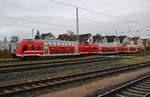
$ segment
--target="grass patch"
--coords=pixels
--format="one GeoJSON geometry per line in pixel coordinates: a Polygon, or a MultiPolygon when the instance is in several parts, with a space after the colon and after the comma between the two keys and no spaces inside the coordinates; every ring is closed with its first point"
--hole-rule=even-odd
{"type": "Polygon", "coordinates": [[[144,55],[138,56],[134,56],[130,59],[125,59],[120,61],[121,64],[135,64],[139,63],[146,62],[150,61],[150,54],[148,55],[144,55]]]}
{"type": "Polygon", "coordinates": [[[13,57],[10,51],[6,50],[2,51],[0,51],[0,58],[12,58],[13,57]]]}

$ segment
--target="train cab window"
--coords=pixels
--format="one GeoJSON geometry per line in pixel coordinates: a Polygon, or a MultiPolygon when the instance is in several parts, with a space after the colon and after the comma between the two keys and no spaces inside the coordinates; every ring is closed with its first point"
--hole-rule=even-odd
{"type": "Polygon", "coordinates": [[[28,45],[28,46],[27,50],[31,50],[32,46],[33,45],[28,45]]]}
{"type": "Polygon", "coordinates": [[[22,50],[23,52],[27,50],[28,46],[26,45],[25,45],[22,50]]]}

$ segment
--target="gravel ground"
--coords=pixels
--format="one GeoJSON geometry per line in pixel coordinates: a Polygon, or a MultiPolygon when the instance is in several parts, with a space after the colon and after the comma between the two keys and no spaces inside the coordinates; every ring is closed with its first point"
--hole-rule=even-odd
{"type": "Polygon", "coordinates": [[[145,69],[141,69],[133,72],[123,73],[119,75],[115,76],[107,76],[106,78],[99,80],[91,82],[87,84],[85,84],[81,86],[74,87],[66,89],[61,91],[51,92],[48,94],[44,94],[37,97],[83,97],[87,95],[88,94],[90,94],[98,90],[101,90],[107,87],[111,87],[110,86],[125,82],[129,80],[133,79],[141,75],[150,71],[150,68],[143,68],[145,69]]]}
{"type": "Polygon", "coordinates": [[[15,61],[15,62],[12,60],[19,60],[17,58],[15,59],[8,59],[10,58],[6,59],[8,58],[2,59],[0,59],[0,66],[7,65],[13,65],[20,64],[18,65],[28,64],[37,63],[41,62],[39,63],[44,62],[51,62],[60,61],[67,60],[65,61],[69,60],[80,59],[95,58],[99,57],[104,58],[102,57],[97,55],[93,56],[92,55],[90,56],[85,56],[75,57],[61,58],[50,58],[48,59],[49,58],[45,59],[29,60],[25,60],[15,61]],[[1,61],[5,61],[6,62],[1,62],[1,61]]]}
{"type": "Polygon", "coordinates": [[[82,64],[80,65],[68,66],[56,68],[42,69],[30,71],[26,72],[28,71],[25,71],[20,73],[16,73],[6,74],[2,76],[1,74],[0,77],[0,84],[4,84],[16,82],[23,80],[27,80],[35,77],[36,79],[39,75],[39,78],[49,76],[54,77],[52,76],[63,75],[74,74],[84,71],[94,70],[98,69],[102,69],[106,68],[115,67],[121,64],[117,64],[119,60],[115,60],[115,63],[114,60],[112,60],[108,62],[107,61],[103,62],[97,62],[82,64]]]}

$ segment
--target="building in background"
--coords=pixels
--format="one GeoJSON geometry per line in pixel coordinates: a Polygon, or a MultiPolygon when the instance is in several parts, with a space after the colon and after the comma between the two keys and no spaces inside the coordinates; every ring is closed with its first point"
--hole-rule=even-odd
{"type": "Polygon", "coordinates": [[[92,34],[88,33],[88,34],[74,35],[64,34],[60,34],[57,39],[59,40],[70,41],[77,41],[82,44],[84,44],[85,42],[85,44],[89,43],[93,43],[93,38],[92,34]]]}
{"type": "Polygon", "coordinates": [[[82,34],[78,36],[79,41],[81,44],[88,43],[93,43],[93,37],[91,33],[87,33],[89,34],[82,34]]]}
{"type": "Polygon", "coordinates": [[[68,41],[76,41],[76,35],[63,34],[60,34],[57,39],[59,40],[68,41]]]}
{"type": "Polygon", "coordinates": [[[119,39],[120,44],[126,45],[131,43],[130,42],[129,37],[125,36],[117,36],[119,39]]]}
{"type": "Polygon", "coordinates": [[[12,36],[10,40],[11,41],[7,40],[6,36],[3,41],[0,41],[0,51],[7,51],[8,52],[15,53],[16,51],[19,40],[20,39],[16,36],[12,36]]]}
{"type": "Polygon", "coordinates": [[[40,35],[39,29],[38,31],[37,29],[37,34],[35,35],[35,39],[48,40],[56,40],[56,38],[53,34],[49,32],[50,33],[44,33],[40,35]]]}
{"type": "Polygon", "coordinates": [[[40,35],[40,39],[45,40],[56,40],[56,37],[51,33],[45,33],[40,35]]]}
{"type": "Polygon", "coordinates": [[[10,49],[11,53],[15,54],[17,47],[17,46],[19,42],[19,37],[17,36],[12,36],[10,42],[9,46],[10,44],[10,49]]]}
{"type": "Polygon", "coordinates": [[[119,40],[118,36],[113,36],[115,35],[111,36],[103,36],[106,37],[108,45],[109,44],[114,44],[115,45],[120,44],[120,40],[119,40]]]}

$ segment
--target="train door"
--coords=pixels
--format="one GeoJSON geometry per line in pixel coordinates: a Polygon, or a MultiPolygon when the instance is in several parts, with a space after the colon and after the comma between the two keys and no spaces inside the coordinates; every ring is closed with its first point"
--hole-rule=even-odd
{"type": "Polygon", "coordinates": [[[49,55],[49,51],[48,44],[46,42],[44,45],[44,50],[45,56],[48,56],[49,55]]]}
{"type": "Polygon", "coordinates": [[[78,51],[78,47],[79,46],[75,45],[74,53],[76,54],[80,53],[78,51]]]}

